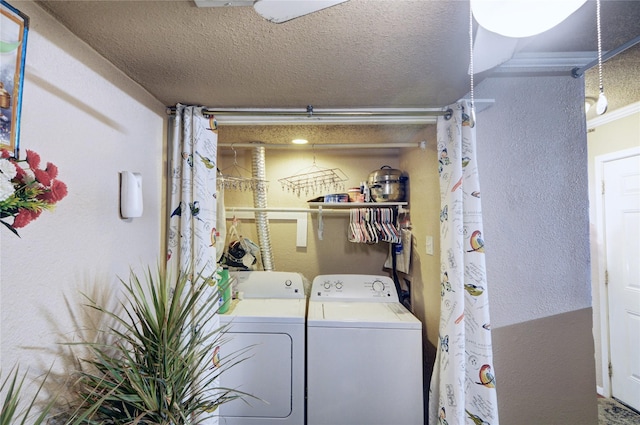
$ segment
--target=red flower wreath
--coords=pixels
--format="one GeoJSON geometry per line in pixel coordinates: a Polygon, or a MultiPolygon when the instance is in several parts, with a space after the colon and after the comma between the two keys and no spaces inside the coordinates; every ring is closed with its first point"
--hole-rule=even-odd
{"type": "Polygon", "coordinates": [[[0,154],[0,222],[15,234],[19,236],[16,229],[21,228],[38,218],[43,210],[51,210],[57,202],[64,198],[68,193],[66,184],[57,179],[59,169],[52,163],[47,163],[45,168],[40,168],[41,158],[36,152],[26,149],[26,159],[20,160],[11,156],[8,150],[1,149],[0,154]]]}

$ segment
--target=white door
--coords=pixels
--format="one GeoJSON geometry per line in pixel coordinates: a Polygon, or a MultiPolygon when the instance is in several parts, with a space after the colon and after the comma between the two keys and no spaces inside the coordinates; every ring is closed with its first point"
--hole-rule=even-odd
{"type": "Polygon", "coordinates": [[[603,163],[604,189],[604,204],[607,272],[611,376],[611,392],[614,397],[635,408],[640,410],[640,154],[603,163]]]}

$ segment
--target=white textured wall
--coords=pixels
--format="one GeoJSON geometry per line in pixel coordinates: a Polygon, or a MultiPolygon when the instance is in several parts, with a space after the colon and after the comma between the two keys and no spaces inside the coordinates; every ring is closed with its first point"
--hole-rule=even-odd
{"type": "Polygon", "coordinates": [[[479,98],[495,98],[494,106],[478,114],[477,134],[487,272],[490,296],[498,402],[502,422],[522,425],[555,424],[597,424],[597,416],[594,348],[592,335],[588,211],[587,149],[586,129],[582,106],[584,89],[582,80],[567,76],[509,77],[490,78],[479,85],[476,92],[479,98]]]}
{"type": "Polygon", "coordinates": [[[162,157],[165,126],[163,106],[31,2],[18,2],[17,6],[31,18],[26,59],[26,76],[22,109],[21,148],[37,151],[43,159],[59,166],[59,178],[67,184],[69,193],[52,212],[44,212],[39,219],[20,230],[21,239],[16,237],[4,228],[0,229],[1,241],[1,365],[4,372],[17,362],[34,373],[55,363],[56,370],[63,368],[67,359],[56,355],[59,349],[57,343],[70,336],[77,327],[72,321],[64,299],[69,298],[73,310],[79,305],[78,291],[112,293],[117,276],[127,277],[129,266],[138,267],[143,264],[157,265],[160,253],[162,205],[162,157]],[[143,178],[144,214],[142,218],[126,221],[119,218],[119,174],[120,170],[141,171],[143,178]]]}
{"type": "Polygon", "coordinates": [[[495,105],[479,114],[477,133],[479,162],[487,255],[487,270],[490,287],[492,327],[500,327],[590,307],[591,301],[589,266],[587,154],[586,128],[582,111],[583,80],[566,77],[493,78],[486,80],[476,89],[478,98],[495,98],[495,105]]]}

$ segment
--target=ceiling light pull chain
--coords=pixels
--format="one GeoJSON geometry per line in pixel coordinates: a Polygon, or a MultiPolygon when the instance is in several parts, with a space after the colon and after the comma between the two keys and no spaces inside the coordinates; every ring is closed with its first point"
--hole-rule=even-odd
{"type": "Polygon", "coordinates": [[[475,120],[474,87],[474,72],[473,49],[473,13],[470,1],[469,16],[469,50],[470,60],[469,64],[470,82],[470,107],[469,116],[470,126],[473,127],[475,126],[475,120]]]}
{"type": "Polygon", "coordinates": [[[600,0],[596,0],[596,18],[597,24],[598,64],[599,92],[598,100],[596,106],[596,112],[599,116],[606,112],[608,106],[608,102],[606,97],[604,93],[603,76],[602,67],[602,54],[601,31],[600,0]]]}

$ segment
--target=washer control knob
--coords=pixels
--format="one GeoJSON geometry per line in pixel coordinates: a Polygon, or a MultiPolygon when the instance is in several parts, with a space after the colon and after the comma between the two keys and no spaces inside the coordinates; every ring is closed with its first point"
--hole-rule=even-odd
{"type": "Polygon", "coordinates": [[[335,286],[337,290],[338,289],[342,289],[343,287],[343,283],[341,282],[336,282],[335,286]]]}
{"type": "Polygon", "coordinates": [[[292,285],[292,281],[289,279],[288,278],[285,282],[285,286],[290,287],[292,285]]]}
{"type": "Polygon", "coordinates": [[[383,282],[379,280],[375,280],[372,284],[372,289],[377,292],[381,292],[384,291],[385,287],[384,283],[383,282]]]}
{"type": "Polygon", "coordinates": [[[327,290],[331,288],[331,283],[327,281],[328,282],[324,282],[324,285],[323,285],[326,290],[327,288],[327,290]]]}

